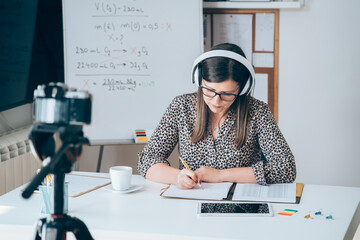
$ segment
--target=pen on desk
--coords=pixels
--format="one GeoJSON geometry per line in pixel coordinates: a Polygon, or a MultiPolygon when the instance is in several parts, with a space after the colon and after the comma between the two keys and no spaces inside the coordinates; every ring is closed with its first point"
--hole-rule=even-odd
{"type": "MultiPolygon", "coordinates": [[[[179,157],[179,158],[186,169],[191,170],[187,163],[186,162],[182,157],[179,157]]],[[[201,188],[201,181],[198,181],[198,184],[201,188]]]]}

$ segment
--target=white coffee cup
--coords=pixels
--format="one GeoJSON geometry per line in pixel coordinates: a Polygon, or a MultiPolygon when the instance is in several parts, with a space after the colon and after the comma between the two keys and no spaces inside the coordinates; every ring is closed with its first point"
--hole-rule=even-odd
{"type": "Polygon", "coordinates": [[[110,168],[110,175],[112,187],[116,190],[123,191],[128,189],[131,187],[132,169],[131,167],[127,166],[114,166],[110,168]]]}

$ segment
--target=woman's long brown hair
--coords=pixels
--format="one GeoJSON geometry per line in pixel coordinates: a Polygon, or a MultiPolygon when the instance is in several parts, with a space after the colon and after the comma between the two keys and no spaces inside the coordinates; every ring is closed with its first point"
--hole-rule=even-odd
{"type": "MultiPolygon", "coordinates": [[[[201,75],[200,79],[211,82],[222,82],[228,79],[234,80],[240,86],[240,92],[243,89],[250,74],[246,68],[241,64],[233,60],[222,57],[217,58],[213,58],[205,60],[201,64],[201,75]]],[[[249,103],[250,95],[246,95],[244,96],[238,96],[234,101],[230,107],[233,113],[233,117],[235,118],[235,125],[234,123],[235,134],[234,147],[239,150],[245,143],[247,138],[247,134],[249,103]]],[[[200,86],[197,93],[197,112],[195,126],[191,134],[190,141],[195,143],[206,139],[210,133],[209,123],[210,121],[210,110],[204,100],[200,86]]],[[[217,45],[212,49],[217,49],[230,50],[242,55],[245,56],[241,48],[233,44],[226,43],[217,45]]]]}

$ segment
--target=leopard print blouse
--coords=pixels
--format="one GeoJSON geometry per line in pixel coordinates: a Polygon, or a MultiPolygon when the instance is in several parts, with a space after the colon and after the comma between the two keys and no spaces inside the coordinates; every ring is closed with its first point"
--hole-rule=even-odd
{"type": "MultiPolygon", "coordinates": [[[[232,110],[229,112],[215,140],[214,141],[211,132],[207,138],[196,143],[190,142],[190,135],[195,125],[197,95],[195,93],[178,96],[172,101],[143,151],[139,152],[138,172],[144,176],[149,168],[156,163],[165,163],[169,165],[168,158],[177,144],[179,142],[179,154],[188,164],[193,171],[202,166],[206,166],[218,169],[223,169],[241,167],[252,167],[257,183],[263,185],[277,183],[289,183],[294,181],[296,176],[296,169],[294,157],[275,120],[267,104],[251,97],[249,103],[249,117],[248,136],[246,142],[239,150],[235,149],[234,141],[235,135],[233,128],[234,124],[234,118],[232,110]],[[261,152],[262,152],[266,160],[261,160],[261,152]]],[[[182,164],[178,165],[182,168],[182,164]]]]}

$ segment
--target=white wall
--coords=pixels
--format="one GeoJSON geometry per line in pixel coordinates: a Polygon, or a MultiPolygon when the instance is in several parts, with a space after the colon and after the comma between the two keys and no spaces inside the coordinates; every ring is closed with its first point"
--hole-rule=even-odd
{"type": "Polygon", "coordinates": [[[298,173],[297,181],[308,183],[350,186],[360,187],[360,65],[360,1],[356,0],[306,0],[304,9],[296,10],[280,10],[279,72],[279,125],[295,155],[298,173]]]}
{"type": "Polygon", "coordinates": [[[0,113],[0,136],[2,133],[6,133],[9,131],[24,127],[30,125],[32,122],[32,108],[31,104],[26,104],[21,106],[1,112],[0,113]]]}

